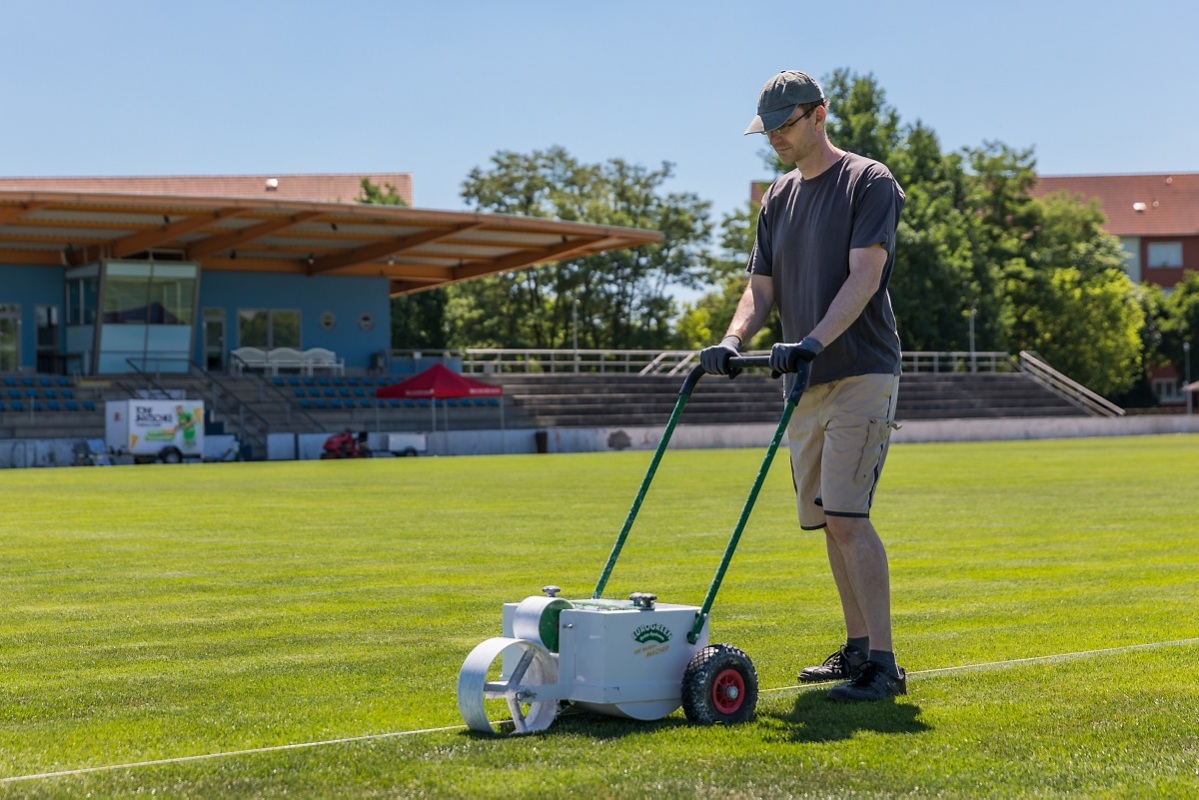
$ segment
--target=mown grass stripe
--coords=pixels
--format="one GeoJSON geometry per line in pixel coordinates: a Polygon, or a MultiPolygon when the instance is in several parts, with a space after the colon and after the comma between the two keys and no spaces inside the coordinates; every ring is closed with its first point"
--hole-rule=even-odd
{"type": "MultiPolygon", "coordinates": [[[[391,732],[308,742],[288,744],[188,756],[183,756],[114,765],[106,765],[4,778],[0,778],[0,784],[75,776],[104,772],[160,766],[224,758],[230,758],[293,750],[339,745],[462,730],[466,728],[465,724],[415,730],[391,732]]],[[[1041,664],[1169,647],[1199,645],[1199,638],[1142,644],[1067,653],[908,672],[909,676],[936,676],[976,670],[1000,669],[1031,664],[1041,664]]],[[[780,694],[803,688],[812,688],[811,684],[762,689],[759,694],[780,694]]],[[[499,724],[511,721],[499,720],[499,724]]]]}

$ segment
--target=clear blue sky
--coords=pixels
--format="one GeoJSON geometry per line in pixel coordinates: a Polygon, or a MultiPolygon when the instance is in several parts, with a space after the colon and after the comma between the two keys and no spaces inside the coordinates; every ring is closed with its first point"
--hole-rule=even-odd
{"type": "Polygon", "coordinates": [[[559,144],[586,163],[618,158],[655,168],[667,160],[676,166],[669,190],[692,192],[714,203],[714,219],[746,202],[750,180],[766,176],[760,137],[743,137],[762,83],[779,69],[799,68],[820,78],[841,67],[874,75],[905,122],[920,120],[937,132],[946,150],[997,140],[1018,148],[1034,147],[1041,174],[1199,171],[1199,4],[1191,0],[1016,0],[1004,3],[929,0],[841,3],[676,0],[385,2],[381,0],[38,1],[6,4],[3,17],[0,176],[31,176],[411,171],[418,207],[459,209],[462,179],[500,149],[525,153],[559,144]]]}

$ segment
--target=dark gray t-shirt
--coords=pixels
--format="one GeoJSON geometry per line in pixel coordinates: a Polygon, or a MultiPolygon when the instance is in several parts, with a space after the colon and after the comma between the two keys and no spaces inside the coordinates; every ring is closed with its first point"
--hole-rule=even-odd
{"type": "Polygon", "coordinates": [[[831,167],[812,180],[806,180],[795,170],[777,179],[763,197],[756,238],[747,269],[751,274],[771,276],[785,341],[795,342],[808,335],[823,317],[849,274],[849,250],[880,244],[889,252],[879,288],[859,318],[812,363],[811,384],[817,384],[852,376],[871,374],[901,374],[900,341],[887,288],[893,267],[897,226],[906,196],[885,165],[848,152],[831,167]]]}

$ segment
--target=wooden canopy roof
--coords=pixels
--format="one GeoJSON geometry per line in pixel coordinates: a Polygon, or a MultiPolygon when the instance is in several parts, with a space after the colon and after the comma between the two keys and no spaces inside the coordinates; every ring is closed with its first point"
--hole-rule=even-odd
{"type": "Polygon", "coordinates": [[[204,270],[388,277],[392,296],[408,294],[496,273],[517,270],[539,264],[657,242],[662,238],[659,232],[494,214],[425,210],[394,206],[247,198],[205,198],[162,195],[0,190],[0,264],[78,266],[104,258],[133,258],[158,253],[201,263],[204,270]]]}

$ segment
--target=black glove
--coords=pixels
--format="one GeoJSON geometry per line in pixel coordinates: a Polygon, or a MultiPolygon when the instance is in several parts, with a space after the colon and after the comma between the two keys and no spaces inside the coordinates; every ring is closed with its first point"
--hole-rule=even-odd
{"type": "Polygon", "coordinates": [[[719,344],[705,348],[700,353],[700,364],[707,373],[716,374],[727,374],[734,377],[741,372],[740,368],[730,371],[728,362],[730,358],[739,356],[741,341],[739,337],[732,335],[728,335],[719,344]]]}
{"type": "Polygon", "coordinates": [[[824,350],[823,343],[812,337],[807,337],[798,343],[777,343],[772,348],[769,362],[772,372],[776,375],[796,372],[800,361],[810,362],[824,350]]]}

